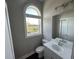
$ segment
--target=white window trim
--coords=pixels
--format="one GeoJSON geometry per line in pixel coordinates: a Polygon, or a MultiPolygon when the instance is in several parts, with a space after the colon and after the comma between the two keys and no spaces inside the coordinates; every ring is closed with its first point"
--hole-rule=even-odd
{"type": "MultiPolygon", "coordinates": [[[[42,21],[41,12],[40,15],[40,16],[33,15],[29,14],[25,14],[25,10],[24,13],[25,17],[29,17],[41,19],[40,28],[40,32],[38,33],[39,32],[35,33],[35,32],[31,34],[30,33],[28,34],[26,29],[25,31],[25,38],[30,38],[31,37],[38,36],[42,35],[42,21]]],[[[27,26],[26,22],[26,18],[24,22],[25,22],[25,26],[27,29],[26,24],[27,26]]],[[[39,12],[41,11],[35,6],[33,6],[37,8],[39,12]]],[[[25,8],[26,11],[27,8],[29,7],[25,8]]]]}

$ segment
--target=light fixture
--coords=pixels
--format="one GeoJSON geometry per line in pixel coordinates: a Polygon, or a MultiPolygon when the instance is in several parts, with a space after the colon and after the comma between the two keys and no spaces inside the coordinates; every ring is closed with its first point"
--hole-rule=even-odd
{"type": "Polygon", "coordinates": [[[59,7],[61,7],[65,8],[66,7],[71,3],[73,3],[73,0],[69,1],[67,3],[63,3],[63,4],[55,8],[56,11],[59,7]]]}

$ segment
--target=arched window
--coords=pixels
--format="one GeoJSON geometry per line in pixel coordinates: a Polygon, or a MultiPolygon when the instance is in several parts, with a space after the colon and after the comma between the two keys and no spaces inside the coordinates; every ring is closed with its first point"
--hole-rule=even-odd
{"type": "Polygon", "coordinates": [[[41,32],[41,14],[38,8],[34,6],[28,6],[25,11],[26,24],[26,28],[25,29],[27,36],[40,34],[41,32]]]}

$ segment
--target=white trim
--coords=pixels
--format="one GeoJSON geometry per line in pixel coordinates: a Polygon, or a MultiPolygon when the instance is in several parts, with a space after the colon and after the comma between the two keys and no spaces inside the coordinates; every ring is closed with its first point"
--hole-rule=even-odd
{"type": "Polygon", "coordinates": [[[30,52],[32,53],[26,54],[23,56],[18,59],[25,59],[35,53],[35,51],[30,52]]]}
{"type": "Polygon", "coordinates": [[[28,9],[32,8],[33,9],[36,11],[37,11],[38,15],[35,16],[41,16],[40,10],[38,9],[39,8],[34,5],[29,5],[26,9],[25,13],[26,13],[28,9]]]}
{"type": "Polygon", "coordinates": [[[24,14],[24,21],[25,33],[25,38],[27,38],[37,36],[42,34],[42,25],[41,27],[42,23],[42,15],[38,7],[32,4],[26,4],[26,6],[24,8],[23,14],[24,12],[23,16],[24,14]],[[27,26],[26,21],[26,17],[27,17],[25,13],[26,9],[30,6],[33,6],[38,9],[38,10],[40,13],[40,15],[38,16],[26,14],[32,17],[33,18],[34,17],[35,18],[39,18],[41,23],[40,26],[40,33],[38,33],[34,35],[27,35],[27,29],[25,28],[27,28],[26,24],[27,26]]]}
{"type": "Polygon", "coordinates": [[[38,34],[28,35],[24,38],[32,38],[37,36],[41,36],[43,34],[40,33],[38,34]]]}

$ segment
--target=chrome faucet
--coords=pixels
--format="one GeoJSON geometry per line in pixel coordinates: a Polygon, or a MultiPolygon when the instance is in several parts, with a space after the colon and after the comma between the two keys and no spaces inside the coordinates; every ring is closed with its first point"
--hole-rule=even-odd
{"type": "Polygon", "coordinates": [[[67,42],[64,40],[59,40],[58,44],[59,46],[63,46],[64,42],[65,43],[67,42]]]}

